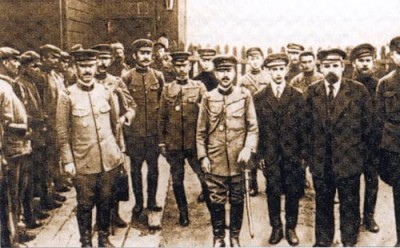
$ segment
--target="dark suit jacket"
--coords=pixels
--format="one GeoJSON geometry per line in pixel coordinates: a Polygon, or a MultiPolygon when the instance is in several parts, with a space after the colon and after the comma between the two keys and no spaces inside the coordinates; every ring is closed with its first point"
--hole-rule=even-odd
{"type": "MultiPolygon", "coordinates": [[[[367,146],[371,128],[371,118],[372,113],[371,100],[369,93],[365,86],[355,81],[343,78],[341,84],[339,91],[334,100],[335,107],[332,116],[332,168],[333,175],[337,178],[344,178],[356,175],[361,174],[363,160],[368,151],[367,146]]],[[[306,92],[306,100],[308,115],[308,125],[307,129],[309,144],[309,160],[308,160],[312,174],[318,177],[323,177],[325,173],[326,151],[326,135],[327,129],[326,122],[327,114],[326,107],[327,95],[323,79],[309,86],[306,92]]]]}
{"type": "Polygon", "coordinates": [[[266,166],[264,173],[270,182],[276,182],[270,185],[268,190],[275,194],[279,194],[285,192],[295,192],[299,195],[303,194],[304,169],[302,168],[301,161],[305,146],[306,136],[304,131],[305,119],[305,101],[302,94],[298,90],[291,86],[287,85],[284,90],[279,101],[274,95],[270,84],[254,96],[254,100],[259,126],[259,154],[260,158],[265,160],[266,166]]]}

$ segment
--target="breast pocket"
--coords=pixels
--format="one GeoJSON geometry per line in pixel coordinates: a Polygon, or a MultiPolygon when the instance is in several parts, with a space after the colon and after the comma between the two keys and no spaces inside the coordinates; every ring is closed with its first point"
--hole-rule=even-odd
{"type": "Polygon", "coordinates": [[[245,100],[243,99],[231,104],[229,108],[230,108],[230,112],[232,113],[232,117],[234,117],[239,118],[244,116],[245,110],[245,100]]]}
{"type": "Polygon", "coordinates": [[[106,113],[110,112],[111,108],[111,106],[107,104],[104,105],[99,108],[99,112],[102,114],[108,114],[106,113]]]}
{"type": "Polygon", "coordinates": [[[75,109],[72,111],[72,115],[75,121],[74,122],[78,124],[80,126],[85,128],[89,126],[88,125],[90,110],[86,109],[75,109]]]}
{"type": "Polygon", "coordinates": [[[398,98],[398,93],[394,91],[388,91],[384,93],[384,97],[385,109],[386,113],[390,113],[399,112],[400,108],[398,98]]]}

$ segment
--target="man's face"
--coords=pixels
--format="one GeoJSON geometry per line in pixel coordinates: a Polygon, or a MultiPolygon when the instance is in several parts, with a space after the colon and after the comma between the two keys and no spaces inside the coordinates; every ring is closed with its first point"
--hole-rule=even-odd
{"type": "Polygon", "coordinates": [[[62,60],[61,58],[59,65],[59,69],[61,72],[65,72],[67,71],[69,66],[69,62],[65,60],[62,60]]]}
{"type": "Polygon", "coordinates": [[[373,56],[365,56],[363,57],[357,58],[353,63],[353,67],[355,68],[358,73],[365,74],[371,74],[374,64],[374,60],[373,56]]]}
{"type": "Polygon", "coordinates": [[[274,82],[278,84],[281,84],[285,79],[286,74],[287,76],[288,69],[287,65],[276,65],[278,66],[273,66],[268,68],[269,71],[274,82]]]}
{"type": "Polygon", "coordinates": [[[320,69],[326,80],[330,83],[334,83],[338,81],[338,80],[342,78],[342,75],[344,70],[344,66],[342,62],[340,61],[333,61],[335,62],[329,61],[323,61],[322,60],[320,69]]]}
{"type": "Polygon", "coordinates": [[[208,72],[209,72],[213,71],[214,67],[213,63],[212,62],[212,58],[210,57],[203,57],[205,58],[200,58],[200,65],[203,71],[208,72]]]}
{"type": "Polygon", "coordinates": [[[290,61],[293,64],[297,64],[299,63],[299,59],[300,51],[291,49],[289,49],[287,53],[290,61]]]}
{"type": "Polygon", "coordinates": [[[165,54],[165,48],[163,47],[159,47],[159,48],[155,50],[155,54],[154,54],[156,59],[162,59],[165,54]]]}
{"type": "Polygon", "coordinates": [[[232,67],[228,67],[230,68],[222,68],[218,69],[215,71],[215,75],[218,80],[220,85],[225,88],[229,88],[232,84],[234,80],[236,75],[236,70],[232,67]]]}
{"type": "Polygon", "coordinates": [[[40,71],[39,62],[40,61],[33,61],[24,66],[25,68],[26,73],[29,75],[35,75],[40,71]]]}
{"type": "Polygon", "coordinates": [[[52,69],[57,69],[59,67],[60,59],[60,58],[53,53],[52,54],[51,52],[44,56],[43,57],[43,63],[47,66],[52,69]]]}
{"type": "Polygon", "coordinates": [[[150,66],[150,65],[152,61],[152,53],[151,49],[144,49],[140,48],[133,56],[136,61],[140,67],[146,67],[150,66]]]}
{"type": "Polygon", "coordinates": [[[176,72],[177,78],[177,79],[182,80],[186,79],[188,78],[191,67],[191,63],[188,61],[187,61],[183,64],[174,64],[174,68],[176,72]]]}
{"type": "Polygon", "coordinates": [[[389,54],[391,54],[391,57],[394,63],[398,66],[400,66],[400,52],[398,51],[393,51],[389,54]]]}
{"type": "Polygon", "coordinates": [[[100,73],[106,73],[107,71],[107,70],[111,64],[111,57],[109,56],[98,56],[97,59],[97,72],[100,73]]]}
{"type": "Polygon", "coordinates": [[[96,71],[96,61],[82,61],[77,63],[76,64],[77,74],[79,79],[86,83],[90,83],[93,79],[96,71]]]}
{"type": "Polygon", "coordinates": [[[114,60],[119,62],[123,62],[125,58],[124,51],[123,49],[118,48],[116,49],[115,49],[113,54],[114,58],[114,60]]]}
{"type": "Polygon", "coordinates": [[[19,73],[20,63],[16,58],[9,58],[5,60],[4,59],[3,64],[7,72],[10,76],[14,78],[18,76],[19,73]]]}
{"type": "Polygon", "coordinates": [[[310,56],[306,55],[308,56],[301,56],[300,59],[300,65],[304,73],[305,72],[310,72],[314,71],[315,67],[315,60],[313,56],[309,55],[310,56]]]}
{"type": "Polygon", "coordinates": [[[252,54],[254,55],[250,55],[247,57],[248,63],[252,69],[257,70],[261,69],[264,60],[262,55],[261,57],[261,54],[252,54]]]}

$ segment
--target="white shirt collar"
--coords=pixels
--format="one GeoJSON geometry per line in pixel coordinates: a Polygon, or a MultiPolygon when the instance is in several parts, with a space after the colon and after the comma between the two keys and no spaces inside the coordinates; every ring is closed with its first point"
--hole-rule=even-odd
{"type": "Polygon", "coordinates": [[[279,84],[276,83],[272,80],[271,82],[272,90],[274,94],[275,97],[277,94],[277,90],[279,86],[280,96],[282,96],[282,94],[286,86],[286,82],[285,80],[279,84]]]}
{"type": "MultiPolygon", "coordinates": [[[[339,80],[339,81],[333,84],[334,89],[333,90],[334,97],[336,97],[340,88],[341,84],[341,80],[339,80]]],[[[330,85],[325,79],[324,81],[325,88],[326,90],[326,94],[329,95],[329,90],[330,92],[329,85],[330,85]]]]}

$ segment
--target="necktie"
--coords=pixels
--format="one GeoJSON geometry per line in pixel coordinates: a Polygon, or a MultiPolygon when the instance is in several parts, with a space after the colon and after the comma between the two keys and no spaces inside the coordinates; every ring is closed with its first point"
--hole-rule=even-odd
{"type": "Polygon", "coordinates": [[[281,95],[280,86],[277,86],[276,91],[276,98],[278,98],[279,99],[281,95]]]}
{"type": "Polygon", "coordinates": [[[330,118],[333,110],[334,91],[334,86],[331,84],[329,84],[329,88],[328,101],[329,116],[330,118]]]}

